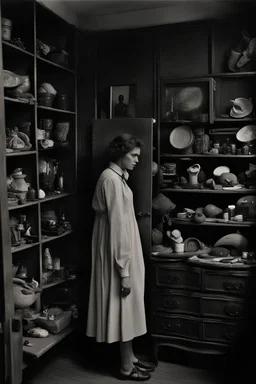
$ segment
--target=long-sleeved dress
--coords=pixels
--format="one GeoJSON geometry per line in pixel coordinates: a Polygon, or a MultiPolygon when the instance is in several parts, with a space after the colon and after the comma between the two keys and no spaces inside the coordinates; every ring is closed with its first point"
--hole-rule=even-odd
{"type": "Polygon", "coordinates": [[[110,166],[103,171],[97,183],[92,204],[96,214],[93,228],[92,249],[92,267],[86,336],[96,337],[96,341],[110,343],[118,341],[127,341],[146,333],[146,326],[144,300],[144,279],[145,271],[140,236],[134,210],[132,192],[125,180],[129,177],[127,171],[123,172],[121,168],[115,163],[110,163],[110,166]],[[121,278],[130,276],[131,284],[131,293],[125,298],[121,298],[121,278]]]}

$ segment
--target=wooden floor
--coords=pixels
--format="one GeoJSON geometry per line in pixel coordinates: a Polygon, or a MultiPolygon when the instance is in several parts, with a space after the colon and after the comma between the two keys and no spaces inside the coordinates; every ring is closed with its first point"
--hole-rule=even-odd
{"type": "MultiPolygon", "coordinates": [[[[64,341],[40,358],[32,362],[24,371],[23,384],[116,384],[122,382],[115,377],[119,365],[115,358],[116,354],[113,350],[104,348],[100,350],[88,351],[86,353],[76,346],[76,344],[64,341]],[[116,360],[116,365],[112,363],[116,360]]],[[[158,368],[153,372],[149,383],[156,384],[220,384],[230,382],[224,378],[223,372],[217,362],[217,371],[213,371],[209,369],[202,369],[202,365],[207,365],[208,357],[206,357],[206,364],[203,356],[195,361],[187,359],[183,356],[180,361],[177,361],[178,354],[174,352],[172,356],[168,351],[171,361],[159,360],[158,368]]]]}

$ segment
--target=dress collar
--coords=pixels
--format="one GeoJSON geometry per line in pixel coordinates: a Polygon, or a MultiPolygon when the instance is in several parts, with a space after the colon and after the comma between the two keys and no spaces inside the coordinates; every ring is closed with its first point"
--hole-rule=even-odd
{"type": "Polygon", "coordinates": [[[124,180],[128,180],[129,176],[129,174],[126,169],[125,171],[124,169],[124,172],[116,163],[112,162],[110,162],[109,167],[111,169],[119,175],[120,177],[126,179],[124,180]]]}

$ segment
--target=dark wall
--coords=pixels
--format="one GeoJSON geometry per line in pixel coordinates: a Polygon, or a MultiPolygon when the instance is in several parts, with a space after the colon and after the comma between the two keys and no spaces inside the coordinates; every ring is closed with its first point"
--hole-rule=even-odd
{"type": "Polygon", "coordinates": [[[79,294],[80,320],[80,329],[84,331],[86,323],[87,305],[89,289],[90,275],[91,251],[92,213],[91,205],[92,193],[91,185],[92,165],[92,152],[91,148],[92,140],[92,131],[91,133],[92,120],[95,116],[95,81],[96,77],[95,64],[96,42],[93,36],[78,32],[77,61],[77,104],[78,108],[77,133],[77,169],[78,191],[77,208],[78,210],[79,224],[78,248],[80,253],[78,271],[79,294]]]}

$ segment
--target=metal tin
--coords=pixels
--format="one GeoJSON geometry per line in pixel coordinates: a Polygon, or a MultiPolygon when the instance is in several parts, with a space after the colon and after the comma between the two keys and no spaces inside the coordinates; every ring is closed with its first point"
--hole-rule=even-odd
{"type": "Polygon", "coordinates": [[[231,220],[235,215],[235,209],[236,209],[235,205],[230,205],[228,206],[228,210],[229,220],[231,220]]]}
{"type": "Polygon", "coordinates": [[[248,145],[244,145],[242,148],[242,154],[247,155],[249,155],[249,146],[248,145]]]}
{"type": "Polygon", "coordinates": [[[231,149],[231,153],[232,155],[236,155],[236,144],[230,144],[231,149]]]}

